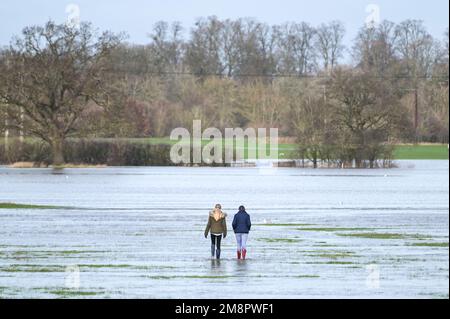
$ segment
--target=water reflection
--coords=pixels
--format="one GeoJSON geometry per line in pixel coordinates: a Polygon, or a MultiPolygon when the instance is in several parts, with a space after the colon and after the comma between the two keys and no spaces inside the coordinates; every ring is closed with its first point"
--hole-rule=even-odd
{"type": "Polygon", "coordinates": [[[246,276],[248,272],[248,260],[235,260],[234,275],[238,277],[246,276]]]}
{"type": "Polygon", "coordinates": [[[51,174],[54,175],[62,175],[66,173],[68,171],[63,168],[55,167],[51,169],[51,174]]]}
{"type": "Polygon", "coordinates": [[[211,259],[211,269],[212,271],[219,270],[220,270],[221,266],[221,261],[217,259],[211,259]]]}

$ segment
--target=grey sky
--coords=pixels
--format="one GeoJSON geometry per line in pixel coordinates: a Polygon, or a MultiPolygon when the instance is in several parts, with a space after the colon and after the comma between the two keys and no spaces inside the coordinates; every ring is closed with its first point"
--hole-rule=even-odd
{"type": "Polygon", "coordinates": [[[439,39],[443,39],[443,34],[448,25],[449,15],[449,5],[448,0],[309,0],[176,0],[129,0],[125,1],[99,0],[75,0],[71,1],[43,0],[38,1],[12,0],[0,0],[0,45],[7,45],[13,35],[18,35],[24,26],[35,24],[42,24],[50,18],[58,22],[66,21],[68,14],[66,10],[67,5],[73,3],[79,6],[81,20],[93,22],[96,27],[115,31],[126,31],[130,36],[129,41],[136,43],[148,43],[147,35],[156,21],[161,20],[182,22],[184,27],[188,30],[198,17],[216,15],[220,18],[252,17],[264,22],[275,24],[290,21],[305,21],[315,25],[333,20],[341,20],[345,25],[347,30],[346,45],[350,44],[357,31],[364,23],[369,14],[366,9],[369,4],[375,4],[379,6],[381,19],[386,19],[397,22],[410,18],[423,20],[431,34],[439,39]]]}

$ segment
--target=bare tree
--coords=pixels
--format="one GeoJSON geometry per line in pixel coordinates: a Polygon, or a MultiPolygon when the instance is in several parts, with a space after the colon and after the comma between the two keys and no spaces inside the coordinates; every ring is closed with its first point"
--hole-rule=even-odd
{"type": "MultiPolygon", "coordinates": [[[[22,37],[17,39],[6,52],[6,57],[0,67],[0,82],[4,83],[0,88],[0,96],[11,106],[23,109],[27,118],[32,121],[32,125],[25,128],[29,133],[39,137],[51,145],[53,153],[53,164],[58,165],[64,163],[63,144],[67,136],[75,131],[77,121],[92,100],[100,104],[105,101],[102,88],[106,78],[105,73],[105,62],[109,54],[120,42],[120,36],[105,32],[97,36],[91,25],[87,23],[82,23],[78,29],[64,25],[58,25],[51,21],[42,26],[27,27],[23,30],[22,37]]],[[[20,124],[20,119],[15,122],[20,124]]]]}
{"type": "Polygon", "coordinates": [[[183,29],[180,22],[174,22],[170,25],[164,21],[159,21],[154,25],[153,32],[149,35],[152,41],[150,45],[150,63],[156,68],[155,72],[162,73],[181,71],[182,57],[183,56],[184,42],[182,36],[183,29]]]}
{"type": "Polygon", "coordinates": [[[238,38],[238,34],[239,22],[234,21],[230,20],[225,20],[223,27],[222,39],[223,45],[223,61],[227,76],[232,77],[235,73],[238,66],[239,56],[238,38]]]}
{"type": "Polygon", "coordinates": [[[328,152],[332,143],[335,143],[335,133],[333,123],[333,106],[327,102],[325,96],[318,94],[317,90],[320,90],[321,83],[311,83],[299,89],[297,95],[291,97],[290,101],[292,109],[291,118],[294,127],[296,139],[303,157],[308,159],[313,163],[313,167],[317,169],[319,160],[328,160],[330,156],[328,152]]]}
{"type": "Polygon", "coordinates": [[[314,47],[315,29],[307,23],[303,22],[301,23],[287,23],[281,26],[277,27],[279,38],[278,44],[280,52],[280,63],[279,67],[281,73],[295,75],[304,75],[309,73],[314,70],[315,64],[315,51],[314,47]]]}
{"type": "Polygon", "coordinates": [[[353,50],[353,54],[359,67],[364,69],[373,71],[376,75],[385,76],[395,71],[394,66],[398,60],[395,53],[396,43],[397,38],[395,30],[395,24],[388,21],[384,21],[376,27],[363,27],[358,33],[353,50]]]}
{"type": "Polygon", "coordinates": [[[222,74],[225,68],[221,58],[222,56],[222,32],[223,24],[214,16],[205,19],[200,19],[196,22],[195,27],[191,31],[191,38],[187,46],[186,57],[185,56],[186,62],[192,72],[199,76],[214,74],[222,74]]]}
{"type": "Polygon", "coordinates": [[[335,114],[338,125],[338,136],[343,137],[342,143],[348,147],[350,156],[355,162],[357,167],[362,167],[364,160],[369,160],[372,166],[373,162],[376,158],[375,152],[378,152],[382,147],[383,143],[387,142],[403,113],[398,106],[398,99],[394,90],[390,87],[388,83],[366,71],[356,70],[337,70],[330,81],[330,93],[331,101],[335,106],[335,114]]]}
{"type": "Polygon", "coordinates": [[[438,44],[428,32],[424,26],[422,21],[414,20],[407,20],[397,25],[395,30],[396,38],[396,51],[403,63],[405,74],[412,77],[427,77],[431,75],[433,63],[435,62],[438,52],[438,44]]]}
{"type": "Polygon", "coordinates": [[[316,33],[317,34],[315,44],[316,49],[319,57],[322,62],[322,68],[326,71],[330,71],[334,69],[337,65],[340,58],[342,58],[343,53],[344,49],[343,40],[345,34],[345,30],[344,25],[338,21],[334,21],[327,24],[322,24],[317,28],[316,33]]]}

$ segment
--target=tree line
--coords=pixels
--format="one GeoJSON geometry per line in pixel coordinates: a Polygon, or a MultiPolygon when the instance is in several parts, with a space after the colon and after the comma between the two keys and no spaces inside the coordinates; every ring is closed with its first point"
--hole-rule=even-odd
{"type": "Polygon", "coordinates": [[[299,145],[299,156],[310,159],[316,165],[319,159],[342,163],[355,162],[357,166],[374,165],[377,159],[391,158],[389,145],[395,142],[448,142],[448,28],[441,40],[433,38],[421,21],[409,20],[396,24],[388,21],[372,26],[362,26],[351,48],[344,45],[345,28],[341,22],[334,21],[316,26],[303,22],[269,25],[253,19],[221,20],[216,17],[198,19],[186,37],[181,23],[157,22],[150,33],[148,45],[138,45],[126,42],[125,34],[100,33],[89,23],[82,23],[79,28],[49,22],[43,26],[27,27],[10,45],[0,51],[0,129],[3,134],[38,137],[51,145],[55,164],[64,162],[64,141],[69,137],[155,137],[168,136],[174,127],[191,127],[193,119],[201,119],[204,127],[278,127],[282,136],[294,137],[299,145]]]}

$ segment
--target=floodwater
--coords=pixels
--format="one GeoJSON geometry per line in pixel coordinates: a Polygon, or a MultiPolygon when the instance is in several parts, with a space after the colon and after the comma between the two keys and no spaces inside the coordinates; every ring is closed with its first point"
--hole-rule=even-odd
{"type": "Polygon", "coordinates": [[[57,209],[0,209],[0,297],[5,298],[358,298],[449,298],[449,161],[400,161],[397,169],[356,170],[281,168],[135,168],[65,169],[59,172],[48,169],[12,169],[0,166],[0,202],[65,206],[57,209]],[[236,261],[234,237],[231,230],[223,243],[222,261],[210,260],[210,241],[203,236],[209,208],[220,202],[228,215],[229,228],[237,207],[243,203],[251,215],[253,226],[248,243],[249,257],[247,261],[236,261]]]}

